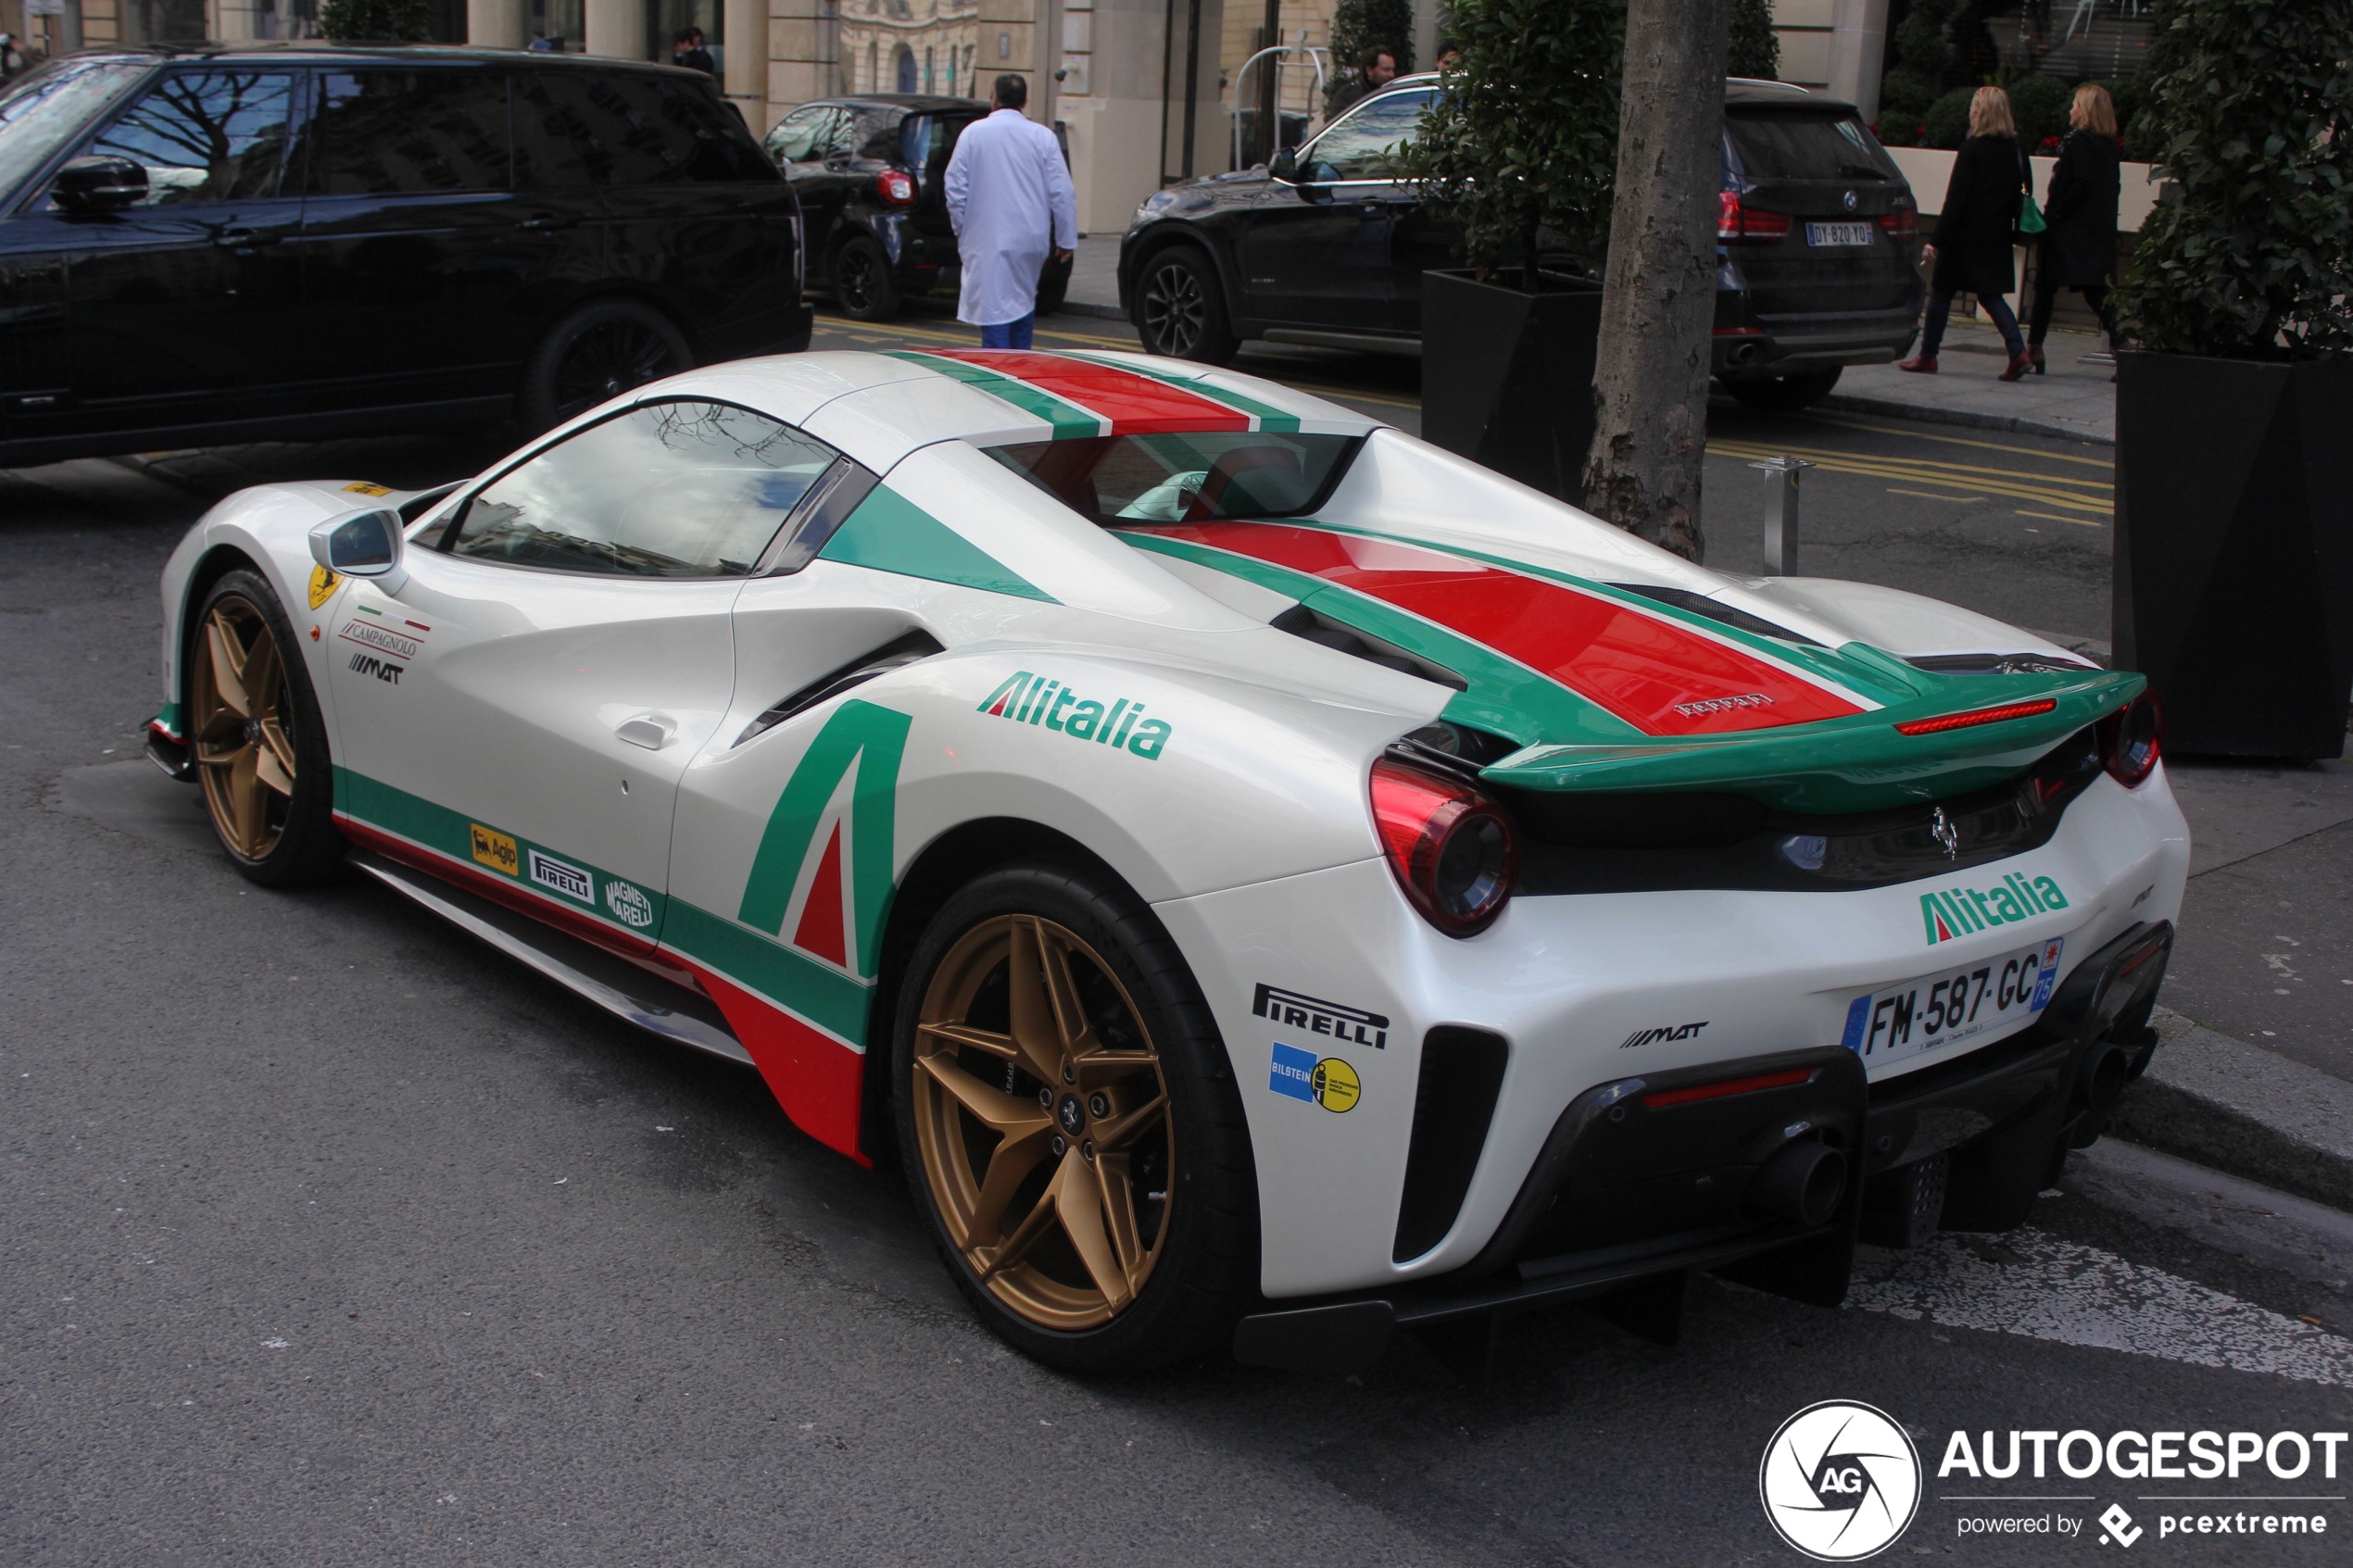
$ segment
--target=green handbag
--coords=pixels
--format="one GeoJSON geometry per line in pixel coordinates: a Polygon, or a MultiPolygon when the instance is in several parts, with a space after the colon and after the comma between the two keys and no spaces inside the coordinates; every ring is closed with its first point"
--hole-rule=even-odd
{"type": "Polygon", "coordinates": [[[2037,235],[2045,232],[2047,224],[2031,191],[2022,193],[2017,225],[2018,232],[2023,235],[2037,235]]]}

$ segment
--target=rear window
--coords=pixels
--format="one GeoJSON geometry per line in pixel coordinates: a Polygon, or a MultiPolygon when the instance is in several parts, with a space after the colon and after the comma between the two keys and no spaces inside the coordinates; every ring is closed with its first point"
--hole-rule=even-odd
{"type": "Polygon", "coordinates": [[[904,123],[900,157],[909,168],[927,174],[944,169],[962,131],[980,117],[970,113],[933,113],[909,117],[904,123]]]}
{"type": "Polygon", "coordinates": [[[1858,119],[1845,115],[1776,110],[1768,113],[1728,113],[1727,136],[1739,170],[1750,180],[1801,179],[1901,179],[1892,160],[1858,119]]]}
{"type": "Polygon", "coordinates": [[[1321,504],[1340,480],[1361,443],[1355,436],[1227,432],[1142,434],[1040,442],[988,448],[988,454],[1082,514],[1104,524],[1126,522],[1169,523],[1276,518],[1305,514],[1321,504]]]}
{"type": "Polygon", "coordinates": [[[644,73],[552,69],[526,72],[519,84],[514,126],[518,182],[528,187],[589,184],[636,186],[698,182],[772,182],[777,175],[740,120],[703,84],[644,73]]]}

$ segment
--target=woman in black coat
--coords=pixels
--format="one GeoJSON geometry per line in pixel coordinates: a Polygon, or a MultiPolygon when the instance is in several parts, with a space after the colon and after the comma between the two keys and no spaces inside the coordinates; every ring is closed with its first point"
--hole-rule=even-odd
{"type": "Polygon", "coordinates": [[[1903,370],[1933,373],[1955,294],[1973,293],[2001,332],[2011,360],[1999,379],[2015,382],[2030,366],[2026,345],[2006,295],[2015,288],[2012,250],[2021,198],[2028,189],[2029,167],[2018,142],[2009,100],[2000,87],[1983,86],[1975,93],[1969,110],[1970,134],[1957,156],[1931,243],[1923,248],[1922,261],[1931,269],[1931,287],[1918,354],[1897,367],[1903,370]]]}
{"type": "Polygon", "coordinates": [[[2077,88],[2070,111],[2070,125],[2050,181],[2045,209],[2047,228],[2042,239],[2029,336],[2029,353],[2036,373],[2045,371],[2044,345],[2057,295],[2062,287],[2078,288],[2113,340],[2113,321],[2108,307],[2108,282],[2115,266],[2120,184],[2120,153],[2117,145],[2115,110],[2106,88],[2088,82],[2077,88]]]}

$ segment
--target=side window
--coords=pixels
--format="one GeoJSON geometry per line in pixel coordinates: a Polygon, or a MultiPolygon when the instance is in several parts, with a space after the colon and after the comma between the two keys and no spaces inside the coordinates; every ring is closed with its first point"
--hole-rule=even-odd
{"type": "Polygon", "coordinates": [[[694,138],[694,150],[686,167],[687,178],[699,182],[776,182],[777,175],[743,122],[740,115],[713,93],[688,88],[674,88],[667,109],[689,128],[694,138]]]}
{"type": "Polygon", "coordinates": [[[1366,102],[1318,137],[1301,162],[1302,182],[1387,180],[1397,177],[1396,156],[1416,135],[1433,95],[1427,91],[1387,94],[1366,102]]]}
{"type": "Polygon", "coordinates": [[[467,504],[449,547],[455,555],[519,565],[599,574],[677,578],[736,577],[749,572],[790,512],[837,456],[829,447],[776,420],[730,405],[682,400],[643,406],[585,429],[496,479],[467,504]]]}
{"type": "Polygon", "coordinates": [[[308,152],[308,189],[312,194],[332,195],[502,190],[509,185],[507,84],[502,75],[478,71],[366,70],[322,73],[317,108],[303,137],[308,152]]]}
{"type": "Polygon", "coordinates": [[[607,182],[610,163],[591,130],[590,118],[594,110],[586,96],[586,74],[553,69],[519,72],[513,82],[512,124],[516,185],[522,189],[568,189],[607,182]]]}
{"type": "Polygon", "coordinates": [[[277,194],[295,94],[295,73],[280,70],[219,69],[178,72],[166,77],[95,139],[88,152],[126,157],[145,167],[150,188],[145,205],[166,206],[266,197],[277,194]]]}
{"type": "Polygon", "coordinates": [[[824,106],[800,108],[786,116],[767,136],[765,147],[772,157],[782,163],[808,162],[818,157],[819,143],[836,111],[824,106]]]}
{"type": "Polygon", "coordinates": [[[900,128],[904,117],[897,111],[864,111],[849,119],[837,138],[835,156],[852,157],[881,161],[894,160],[900,152],[900,128]]]}

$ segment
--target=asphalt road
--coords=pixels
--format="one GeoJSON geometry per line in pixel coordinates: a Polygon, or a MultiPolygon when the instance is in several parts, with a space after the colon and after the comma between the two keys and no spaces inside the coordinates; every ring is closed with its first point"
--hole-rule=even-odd
{"type": "MultiPolygon", "coordinates": [[[[1937,1475],[1951,1433],[2353,1430],[2353,1221],[2125,1151],[2081,1157],[2026,1231],[1866,1257],[1848,1304],[1823,1310],[1709,1281],[1695,1284],[1681,1343],[1654,1346],[1572,1308],[1506,1327],[1491,1375],[1466,1377],[1447,1355],[1404,1341],[1373,1374],[1342,1381],[1209,1363],[1140,1381],[1088,1385],[1011,1357],[969,1321],[919,1231],[897,1172],[860,1170],[795,1133],[749,1074],[634,1034],[387,894],[355,878],[314,894],[249,889],[208,846],[193,793],[155,774],[134,750],[155,704],[156,581],[164,555],[210,496],[259,477],[333,476],[391,483],[471,471],[497,437],[247,450],[151,465],[93,461],[0,475],[0,1560],[19,1563],[1692,1563],[1801,1561],[1771,1534],[1757,1498],[1759,1458],[1777,1427],[1802,1406],[1864,1399],[1894,1415],[1927,1464],[1919,1515],[1890,1553],[1960,1562],[2062,1562],[2106,1549],[2091,1522],[2111,1502],[2135,1517],[2134,1558],[2231,1562],[2342,1562],[2353,1525],[2337,1475],[2181,1482],[1937,1475]],[[2321,1515],[2328,1536],[2161,1538],[2168,1511],[2321,1515]],[[2045,1520],[2079,1534],[1961,1535],[1962,1520],[2045,1520]]],[[[1851,483],[1852,544],[1933,577],[1937,550],[2002,527],[1986,504],[1874,513],[1877,477],[1825,473],[1820,495],[1851,483]]],[[[1904,438],[1805,424],[1820,448],[1895,455],[1904,438]]],[[[2051,628],[2099,599],[2051,571],[2051,628]]]]}

